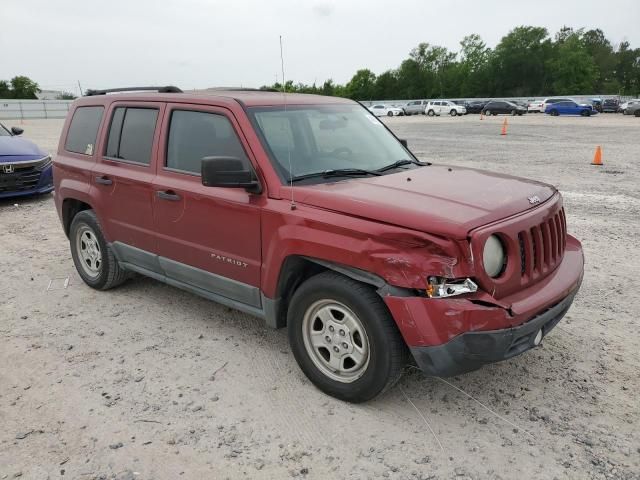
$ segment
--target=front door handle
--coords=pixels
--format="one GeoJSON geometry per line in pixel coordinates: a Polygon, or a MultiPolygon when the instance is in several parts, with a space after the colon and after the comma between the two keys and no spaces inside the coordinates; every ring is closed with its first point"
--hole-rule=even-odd
{"type": "Polygon", "coordinates": [[[106,185],[112,185],[113,183],[113,181],[109,178],[106,176],[97,176],[95,177],[95,181],[97,184],[106,185]]]}
{"type": "Polygon", "coordinates": [[[165,190],[167,191],[157,191],[156,193],[158,198],[171,201],[179,201],[182,197],[174,192],[175,191],[169,190],[165,190]]]}

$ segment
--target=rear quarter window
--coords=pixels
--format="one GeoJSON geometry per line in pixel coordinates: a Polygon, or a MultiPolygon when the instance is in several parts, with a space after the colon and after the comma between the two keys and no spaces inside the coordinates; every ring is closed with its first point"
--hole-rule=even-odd
{"type": "Polygon", "coordinates": [[[99,127],[101,122],[104,111],[104,106],[88,106],[86,107],[78,107],[75,111],[69,127],[65,144],[65,151],[87,155],[93,155],[99,127]]]}

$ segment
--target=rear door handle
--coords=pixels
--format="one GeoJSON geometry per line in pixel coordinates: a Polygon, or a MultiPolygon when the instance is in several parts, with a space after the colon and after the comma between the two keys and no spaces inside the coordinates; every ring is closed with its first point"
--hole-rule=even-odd
{"type": "Polygon", "coordinates": [[[97,176],[95,177],[95,181],[97,184],[106,185],[112,185],[113,183],[113,181],[109,178],[106,176],[97,176]]]}
{"type": "Polygon", "coordinates": [[[172,190],[168,190],[166,191],[156,191],[157,197],[161,199],[172,201],[179,201],[181,198],[181,196],[177,194],[173,191],[172,190]]]}

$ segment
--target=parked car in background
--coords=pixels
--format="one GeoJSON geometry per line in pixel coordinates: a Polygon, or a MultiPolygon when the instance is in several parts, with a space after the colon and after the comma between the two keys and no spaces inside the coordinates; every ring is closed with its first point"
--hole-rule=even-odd
{"type": "Polygon", "coordinates": [[[562,101],[564,102],[559,102],[549,105],[545,113],[552,116],[567,115],[571,115],[590,116],[598,113],[591,105],[579,104],[574,101],[562,101]]]}
{"type": "Polygon", "coordinates": [[[475,100],[473,101],[469,101],[465,103],[465,106],[467,113],[479,114],[487,103],[489,103],[485,100],[475,100]]]}
{"type": "Polygon", "coordinates": [[[520,116],[527,112],[527,109],[510,101],[499,100],[497,101],[491,101],[487,103],[483,109],[483,113],[486,115],[492,115],[505,114],[518,115],[520,116]]]}
{"type": "Polygon", "coordinates": [[[427,100],[414,100],[409,102],[403,107],[404,113],[406,115],[425,114],[425,108],[428,102],[427,100]]]}
{"type": "Polygon", "coordinates": [[[383,104],[378,104],[372,106],[367,109],[371,112],[376,116],[404,116],[404,110],[399,107],[388,106],[383,104]]]}
{"type": "Polygon", "coordinates": [[[437,100],[428,102],[425,108],[425,113],[430,116],[440,115],[445,114],[452,116],[463,115],[467,113],[466,108],[451,101],[445,100],[437,100]]]}
{"type": "Polygon", "coordinates": [[[640,101],[629,106],[624,110],[624,114],[627,115],[633,115],[636,117],[640,117],[640,101]]]}
{"type": "Polygon", "coordinates": [[[545,112],[549,105],[560,102],[567,101],[573,101],[573,99],[569,98],[562,98],[559,97],[555,98],[545,98],[542,102],[542,112],[545,112]]]}
{"type": "Polygon", "coordinates": [[[619,105],[619,111],[623,113],[626,113],[627,108],[633,105],[638,104],[640,103],[640,99],[631,99],[619,105]]]}
{"type": "Polygon", "coordinates": [[[543,112],[543,101],[539,100],[530,100],[527,105],[527,109],[528,113],[539,113],[543,112]]]}
{"type": "Polygon", "coordinates": [[[47,193],[53,191],[52,168],[51,157],[34,143],[19,136],[23,133],[23,128],[15,127],[9,129],[0,123],[0,198],[13,197],[47,193]]]}
{"type": "Polygon", "coordinates": [[[602,99],[598,98],[592,98],[594,99],[590,99],[591,105],[593,106],[594,110],[600,113],[602,113],[602,99]]]}
{"type": "Polygon", "coordinates": [[[620,105],[620,102],[616,99],[605,99],[602,104],[602,112],[605,113],[617,113],[620,105]]]}

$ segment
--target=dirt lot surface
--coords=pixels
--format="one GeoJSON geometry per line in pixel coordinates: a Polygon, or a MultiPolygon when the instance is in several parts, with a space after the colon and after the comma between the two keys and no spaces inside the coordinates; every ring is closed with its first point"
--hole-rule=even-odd
{"type": "MultiPolygon", "coordinates": [[[[611,114],[590,118],[552,118],[535,115],[509,119],[508,136],[500,136],[502,118],[391,118],[387,123],[421,158],[440,163],[477,167],[538,179],[556,185],[564,195],[570,231],[583,242],[587,262],[584,284],[567,316],[539,348],[514,359],[445,381],[409,370],[396,388],[369,404],[349,405],[323,395],[306,380],[289,352],[285,331],[271,331],[258,320],[149,279],[139,278],[109,292],[96,292],[83,284],[76,272],[50,196],[0,202],[0,478],[143,479],[283,478],[500,479],[640,479],[640,294],[638,243],[640,236],[640,119],[611,114]],[[605,167],[590,166],[596,144],[603,145],[605,167]]],[[[54,152],[62,121],[27,121],[24,135],[54,152]]]]}

